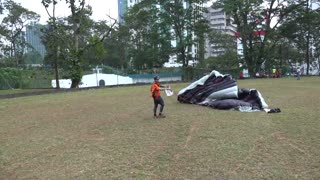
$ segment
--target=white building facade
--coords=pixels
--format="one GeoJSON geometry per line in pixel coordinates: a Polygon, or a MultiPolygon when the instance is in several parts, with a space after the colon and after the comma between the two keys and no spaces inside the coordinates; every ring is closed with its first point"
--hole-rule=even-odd
{"type": "MultiPolygon", "coordinates": [[[[207,10],[208,12],[204,15],[207,20],[209,23],[210,28],[232,36],[234,36],[236,32],[236,25],[234,24],[234,20],[223,11],[223,9],[213,9],[212,7],[208,7],[207,10]]],[[[226,50],[222,48],[221,48],[216,44],[211,44],[208,39],[207,39],[205,43],[205,48],[206,52],[205,54],[205,58],[211,57],[215,57],[219,55],[224,54],[226,50]]]]}

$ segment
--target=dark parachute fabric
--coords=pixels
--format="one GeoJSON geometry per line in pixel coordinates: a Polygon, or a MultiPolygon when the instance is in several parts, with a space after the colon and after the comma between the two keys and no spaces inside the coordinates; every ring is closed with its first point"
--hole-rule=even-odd
{"type": "Polygon", "coordinates": [[[231,78],[230,76],[226,76],[222,77],[221,76],[217,77],[216,78],[214,74],[212,76],[208,77],[208,78],[204,83],[203,85],[197,85],[195,88],[186,90],[187,91],[182,94],[178,95],[178,101],[186,103],[190,103],[195,104],[202,102],[209,96],[213,93],[220,91],[224,89],[229,88],[236,86],[237,86],[236,81],[231,78]]]}
{"type": "Polygon", "coordinates": [[[270,113],[275,112],[280,112],[279,108],[268,110],[268,106],[258,90],[254,89],[244,89],[246,88],[239,89],[236,80],[232,79],[231,75],[223,75],[216,71],[212,71],[211,73],[194,82],[185,88],[179,91],[177,98],[179,102],[184,103],[196,104],[211,107],[217,109],[224,109],[226,110],[231,109],[235,109],[244,112],[250,112],[259,111],[263,110],[270,113]]]}

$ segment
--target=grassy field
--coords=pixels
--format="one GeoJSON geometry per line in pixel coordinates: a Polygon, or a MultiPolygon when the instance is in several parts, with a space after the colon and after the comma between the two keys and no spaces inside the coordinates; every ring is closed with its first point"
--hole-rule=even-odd
{"type": "Polygon", "coordinates": [[[0,95],[13,94],[23,93],[36,92],[46,91],[55,90],[53,89],[13,89],[11,90],[0,90],[0,95]]]}
{"type": "MultiPolygon", "coordinates": [[[[268,114],[264,112],[244,113],[236,111],[223,111],[195,105],[177,103],[176,96],[164,97],[165,105],[166,119],[153,119],[152,109],[153,103],[149,95],[149,86],[142,86],[110,88],[27,97],[0,100],[0,179],[320,179],[320,77],[309,77],[298,81],[293,78],[245,80],[238,81],[239,87],[256,88],[261,92],[270,108],[281,107],[282,113],[268,114]]],[[[176,92],[188,84],[171,84],[176,92]]]]}

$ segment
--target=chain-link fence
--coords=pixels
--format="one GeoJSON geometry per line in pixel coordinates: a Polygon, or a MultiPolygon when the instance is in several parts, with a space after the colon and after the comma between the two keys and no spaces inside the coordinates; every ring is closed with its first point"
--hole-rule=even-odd
{"type": "Polygon", "coordinates": [[[28,69],[28,70],[23,69],[11,68],[0,68],[0,89],[23,89],[38,88],[36,89],[43,88],[51,88],[51,78],[50,73],[43,73],[47,71],[33,69],[33,70],[28,69]]]}

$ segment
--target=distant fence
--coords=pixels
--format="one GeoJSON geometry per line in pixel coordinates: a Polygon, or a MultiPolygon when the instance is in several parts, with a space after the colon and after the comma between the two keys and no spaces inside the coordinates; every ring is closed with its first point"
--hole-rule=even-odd
{"type": "Polygon", "coordinates": [[[180,73],[161,73],[157,74],[138,74],[128,75],[129,77],[133,79],[133,84],[146,83],[150,83],[154,81],[154,78],[156,75],[160,77],[160,81],[169,82],[178,81],[182,81],[182,74],[180,73]]]}
{"type": "MultiPolygon", "coordinates": [[[[17,89],[38,88],[50,88],[50,79],[51,75],[43,74],[38,74],[36,73],[40,71],[34,70],[26,70],[15,68],[0,68],[0,89],[17,89]]],[[[42,71],[45,72],[47,71],[42,71]]]]}
{"type": "Polygon", "coordinates": [[[43,79],[38,79],[20,80],[11,80],[8,78],[9,79],[4,79],[0,80],[0,89],[43,89],[52,88],[51,85],[51,80],[43,79]]]}

